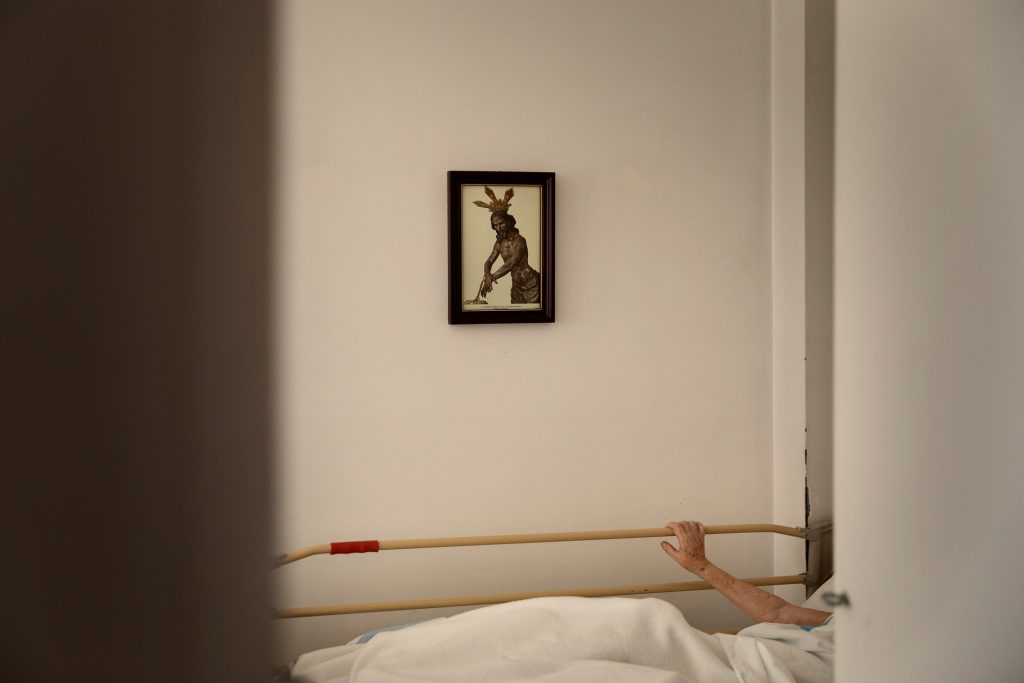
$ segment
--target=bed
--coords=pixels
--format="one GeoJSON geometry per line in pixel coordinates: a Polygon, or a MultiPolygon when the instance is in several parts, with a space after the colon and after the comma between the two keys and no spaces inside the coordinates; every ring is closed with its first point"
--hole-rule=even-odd
{"type": "MultiPolygon", "coordinates": [[[[345,644],[309,652],[295,659],[279,679],[296,683],[391,683],[399,681],[608,681],[669,682],[818,683],[832,680],[834,626],[830,623],[813,629],[777,624],[756,624],[736,633],[707,634],[691,626],[677,606],[646,594],[711,589],[704,582],[634,585],[529,593],[500,594],[284,609],[275,611],[278,619],[447,606],[484,606],[448,617],[366,633],[345,644]]],[[[343,554],[429,547],[555,542],[669,536],[670,530],[659,528],[610,531],[332,543],[314,546],[278,557],[278,567],[318,554],[343,554]]],[[[707,533],[775,533],[818,542],[819,531],[773,525],[707,525],[707,533]]],[[[817,583],[815,576],[801,575],[743,579],[758,586],[817,583]]],[[[821,595],[830,588],[826,583],[806,603],[820,608],[821,595]]]]}

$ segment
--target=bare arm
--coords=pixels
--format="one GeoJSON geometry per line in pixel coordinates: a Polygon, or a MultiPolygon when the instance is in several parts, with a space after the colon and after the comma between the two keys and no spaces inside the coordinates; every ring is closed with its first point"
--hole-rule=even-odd
{"type": "Polygon", "coordinates": [[[499,245],[497,241],[496,241],[490,255],[485,262],[484,267],[484,274],[490,274],[492,267],[499,255],[499,245]]]}
{"type": "Polygon", "coordinates": [[[496,241],[491,253],[484,265],[484,276],[478,294],[478,299],[483,297],[487,293],[491,292],[493,288],[492,284],[496,277],[491,273],[491,269],[496,260],[499,255],[499,246],[497,241],[496,241]]]}
{"type": "Polygon", "coordinates": [[[681,566],[708,582],[748,616],[756,621],[809,626],[819,626],[830,616],[829,612],[796,606],[775,595],[737,579],[715,565],[706,558],[704,547],[705,528],[698,522],[687,521],[670,523],[666,526],[673,531],[679,544],[678,549],[665,540],[661,544],[662,549],[681,566]]]}

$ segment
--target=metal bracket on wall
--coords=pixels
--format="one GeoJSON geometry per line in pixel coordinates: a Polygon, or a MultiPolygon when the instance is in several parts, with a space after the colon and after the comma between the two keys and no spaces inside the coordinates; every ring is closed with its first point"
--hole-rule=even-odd
{"type": "Polygon", "coordinates": [[[800,529],[808,543],[807,562],[807,592],[808,596],[830,577],[832,569],[832,559],[831,555],[833,526],[831,522],[800,529]]]}

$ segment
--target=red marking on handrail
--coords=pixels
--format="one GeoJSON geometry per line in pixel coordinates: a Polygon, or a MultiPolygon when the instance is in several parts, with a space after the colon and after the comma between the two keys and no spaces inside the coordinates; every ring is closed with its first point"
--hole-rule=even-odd
{"type": "Polygon", "coordinates": [[[380,542],[376,540],[366,541],[340,542],[331,543],[330,555],[339,554],[362,553],[369,552],[378,552],[380,549],[380,542]]]}

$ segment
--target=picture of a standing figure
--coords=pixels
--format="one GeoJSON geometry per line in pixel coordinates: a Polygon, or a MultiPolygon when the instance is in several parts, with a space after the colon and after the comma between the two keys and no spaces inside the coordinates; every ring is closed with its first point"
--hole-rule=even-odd
{"type": "Polygon", "coordinates": [[[465,304],[487,304],[486,295],[493,291],[493,284],[506,275],[511,274],[511,304],[537,304],[540,300],[541,275],[529,263],[529,251],[527,241],[516,227],[516,218],[509,212],[511,200],[514,196],[514,188],[510,188],[505,191],[503,198],[499,200],[491,188],[485,185],[484,190],[491,202],[473,201],[474,205],[491,211],[490,222],[495,234],[495,241],[492,251],[484,263],[484,274],[475,299],[466,300],[465,304]],[[500,254],[503,264],[496,270],[491,270],[500,254]]]}
{"type": "Polygon", "coordinates": [[[448,322],[453,325],[507,323],[553,323],[555,308],[555,174],[551,172],[512,171],[448,171],[448,322]]]}

